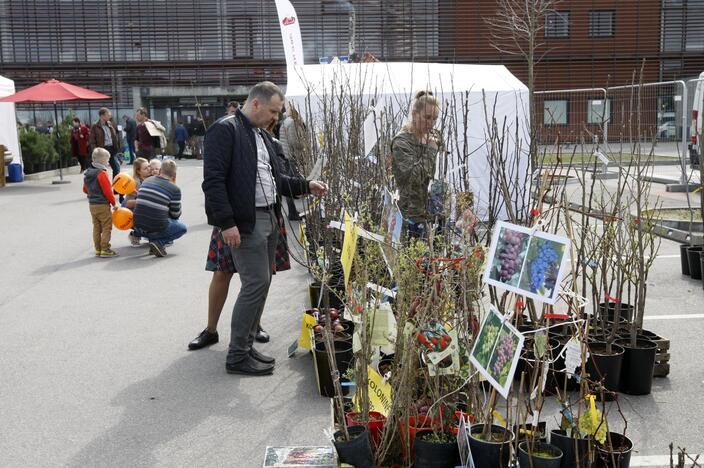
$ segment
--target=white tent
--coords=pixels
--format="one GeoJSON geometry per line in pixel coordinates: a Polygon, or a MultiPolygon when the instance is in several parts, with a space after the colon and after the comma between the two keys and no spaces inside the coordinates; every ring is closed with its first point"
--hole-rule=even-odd
{"type": "Polygon", "coordinates": [[[454,141],[447,147],[452,156],[447,178],[450,183],[457,172],[461,152],[468,154],[468,165],[471,189],[475,195],[475,202],[480,216],[484,215],[488,206],[490,183],[490,170],[487,157],[489,149],[487,142],[488,125],[486,115],[494,116],[499,126],[506,125],[504,133],[506,139],[503,150],[505,154],[520,154],[520,172],[528,171],[529,125],[527,87],[508,71],[507,67],[492,65],[468,65],[425,63],[377,63],[307,65],[289,70],[286,92],[287,98],[295,103],[299,109],[303,109],[308,98],[313,117],[322,115],[322,96],[332,94],[342,86],[349,92],[363,96],[364,105],[385,106],[395,118],[403,120],[407,117],[409,103],[417,90],[430,89],[439,97],[448,113],[455,116],[455,125],[458,130],[456,146],[454,141]],[[463,108],[463,101],[468,103],[468,111],[463,108]],[[465,121],[468,129],[466,135],[463,130],[465,121]],[[465,139],[468,146],[464,150],[465,139]]]}
{"type": "MultiPolygon", "coordinates": [[[[15,103],[0,103],[0,144],[4,145],[12,152],[13,158],[12,164],[21,163],[20,148],[16,124],[15,103]]],[[[15,93],[14,81],[0,75],[0,98],[10,95],[15,93]]]]}

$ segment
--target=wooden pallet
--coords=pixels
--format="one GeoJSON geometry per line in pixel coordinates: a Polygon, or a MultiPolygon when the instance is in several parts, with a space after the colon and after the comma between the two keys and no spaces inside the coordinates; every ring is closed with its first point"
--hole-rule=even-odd
{"type": "Polygon", "coordinates": [[[670,340],[663,338],[653,340],[658,346],[655,359],[654,371],[653,376],[656,377],[666,377],[670,371],[670,355],[669,351],[670,345],[670,340]]]}

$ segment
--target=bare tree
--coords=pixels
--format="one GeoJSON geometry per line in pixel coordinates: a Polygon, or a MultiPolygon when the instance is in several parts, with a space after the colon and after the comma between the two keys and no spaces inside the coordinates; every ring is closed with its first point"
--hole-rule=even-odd
{"type": "Polygon", "coordinates": [[[560,0],[497,0],[497,10],[495,15],[485,19],[490,29],[491,45],[498,51],[504,54],[522,57],[526,62],[528,70],[529,110],[531,118],[531,163],[535,166],[537,159],[535,137],[534,111],[535,67],[546,53],[542,50],[546,17],[551,12],[555,12],[555,6],[560,0]]]}

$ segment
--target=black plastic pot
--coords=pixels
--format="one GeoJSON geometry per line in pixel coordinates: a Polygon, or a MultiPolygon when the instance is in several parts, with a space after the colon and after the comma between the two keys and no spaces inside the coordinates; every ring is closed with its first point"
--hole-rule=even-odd
{"type": "Polygon", "coordinates": [[[607,444],[610,438],[612,445],[608,448],[602,445],[597,445],[597,453],[595,466],[598,468],[629,468],[633,444],[629,438],[618,433],[610,432],[607,438],[607,444]]]}
{"type": "Polygon", "coordinates": [[[334,434],[335,439],[333,443],[336,449],[340,462],[350,464],[358,468],[374,468],[372,451],[367,430],[365,426],[348,427],[348,432],[350,436],[351,440],[347,441],[337,441],[338,437],[342,437],[343,432],[339,431],[334,434]]]}
{"type": "Polygon", "coordinates": [[[657,351],[657,344],[649,340],[643,339],[636,339],[636,347],[632,347],[629,339],[621,339],[616,341],[617,344],[624,348],[624,352],[620,379],[619,384],[619,390],[624,393],[634,395],[645,395],[651,392],[652,383],[655,358],[657,351]]]}
{"type": "Polygon", "coordinates": [[[529,441],[524,441],[519,444],[518,449],[518,454],[519,464],[521,468],[559,468],[561,465],[561,460],[563,456],[561,449],[551,444],[539,442],[534,443],[529,454],[529,441]],[[535,452],[540,452],[548,456],[537,456],[535,452]]]}
{"type": "Polygon", "coordinates": [[[700,280],[702,279],[701,258],[701,253],[704,247],[700,246],[690,246],[687,250],[690,275],[692,279],[696,279],[700,280]]]}
{"type": "MultiPolygon", "coordinates": [[[[592,380],[597,381],[603,378],[603,386],[610,392],[618,392],[624,352],[623,348],[616,344],[612,344],[612,354],[607,354],[607,343],[591,343],[589,347],[590,356],[586,364],[586,369],[592,380]]],[[[610,401],[614,395],[607,392],[604,396],[607,401],[610,401]]]]}
{"type": "Polygon", "coordinates": [[[688,254],[687,249],[691,246],[688,244],[680,244],[679,247],[680,251],[681,269],[683,275],[689,276],[690,274],[688,254]]]}
{"type": "Polygon", "coordinates": [[[478,438],[481,434],[485,424],[475,424],[471,426],[469,440],[472,456],[476,467],[507,468],[510,460],[510,446],[514,438],[513,433],[505,428],[495,425],[491,425],[491,433],[500,437],[502,436],[507,440],[501,441],[487,441],[478,438]]]}
{"type": "MultiPolygon", "coordinates": [[[[321,396],[334,397],[334,387],[330,371],[328,358],[324,342],[316,342],[314,350],[316,362],[316,369],[320,392],[321,396]]],[[[340,376],[343,375],[348,369],[353,357],[352,347],[352,343],[345,341],[334,341],[333,343],[335,350],[335,358],[340,376]]]]}
{"type": "Polygon", "coordinates": [[[561,430],[552,430],[550,434],[550,444],[559,448],[563,453],[560,464],[560,468],[590,468],[589,439],[568,437],[565,431],[561,430]]]}
{"type": "Polygon", "coordinates": [[[454,468],[460,464],[460,457],[457,442],[447,443],[430,442],[424,438],[433,433],[433,430],[424,430],[416,433],[414,446],[415,458],[415,466],[429,468],[454,468]]]}
{"type": "Polygon", "coordinates": [[[606,303],[602,303],[598,304],[599,320],[604,316],[608,322],[614,322],[616,313],[616,306],[620,304],[619,315],[622,321],[631,321],[633,310],[633,306],[629,304],[623,303],[618,304],[613,302],[606,303]]]}

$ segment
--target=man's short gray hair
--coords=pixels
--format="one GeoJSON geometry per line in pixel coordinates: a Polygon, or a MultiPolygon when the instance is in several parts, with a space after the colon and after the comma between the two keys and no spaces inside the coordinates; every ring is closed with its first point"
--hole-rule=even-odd
{"type": "Polygon", "coordinates": [[[268,81],[265,81],[258,83],[252,87],[248,95],[248,100],[251,101],[257,99],[263,102],[269,102],[271,98],[275,95],[279,96],[283,101],[285,98],[284,93],[277,85],[272,82],[268,81]]]}
{"type": "Polygon", "coordinates": [[[175,178],[177,173],[177,166],[175,161],[171,160],[167,160],[162,163],[160,171],[160,175],[165,176],[171,178],[175,178]]]}

